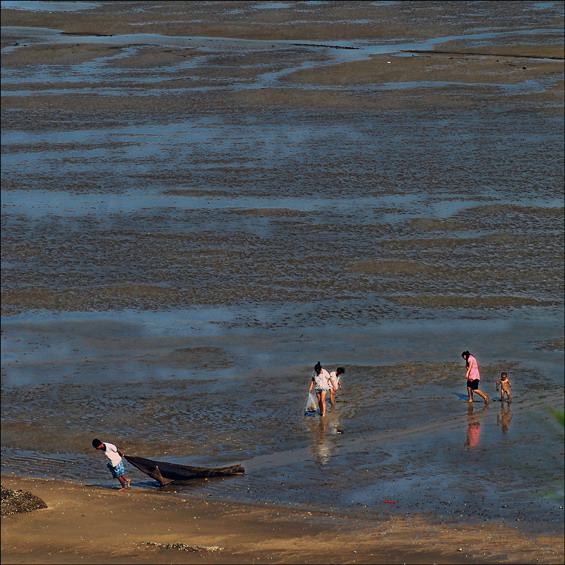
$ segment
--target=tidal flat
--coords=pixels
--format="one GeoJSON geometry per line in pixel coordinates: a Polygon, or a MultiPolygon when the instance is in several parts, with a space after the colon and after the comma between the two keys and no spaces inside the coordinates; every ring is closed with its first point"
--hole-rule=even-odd
{"type": "MultiPolygon", "coordinates": [[[[558,2],[94,2],[2,3],[2,472],[16,476],[63,479],[100,487],[114,484],[90,443],[94,436],[114,442],[131,455],[209,466],[243,463],[247,475],[159,490],[164,495],[279,506],[367,518],[416,517],[440,524],[503,523],[522,532],[559,536],[563,528],[563,430],[553,413],[563,409],[563,227],[563,5],[558,2]],[[345,367],[344,387],[326,420],[303,415],[312,367],[319,359],[328,370],[345,367]],[[466,403],[464,349],[477,356],[489,405],[466,403]],[[506,370],[513,385],[513,403],[498,403],[495,380],[506,370]]],[[[130,468],[136,486],[155,490],[155,483],[130,468]]]]}

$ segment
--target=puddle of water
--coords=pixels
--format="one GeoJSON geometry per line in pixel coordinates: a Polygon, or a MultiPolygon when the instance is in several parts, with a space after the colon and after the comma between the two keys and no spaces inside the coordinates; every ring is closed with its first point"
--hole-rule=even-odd
{"type": "MultiPolygon", "coordinates": [[[[445,200],[423,198],[417,195],[386,195],[354,199],[311,198],[271,198],[234,195],[233,197],[215,196],[211,193],[204,196],[174,196],[160,192],[146,193],[135,190],[124,191],[119,194],[71,194],[67,192],[31,190],[8,190],[2,196],[2,205],[5,210],[37,219],[49,214],[59,217],[88,216],[97,217],[115,214],[146,212],[150,210],[157,212],[161,209],[191,210],[281,210],[329,213],[337,208],[344,214],[354,214],[358,222],[374,222],[376,213],[380,210],[397,208],[396,212],[379,214],[380,221],[392,224],[397,221],[426,216],[446,219],[461,211],[482,205],[484,201],[458,200],[450,198],[445,200]]],[[[524,206],[552,208],[562,206],[562,201],[527,197],[519,203],[524,206]]],[[[11,164],[23,165],[17,160],[11,164]]],[[[90,155],[86,150],[82,155],[90,155]]]]}
{"type": "Polygon", "coordinates": [[[283,9],[290,8],[292,5],[288,3],[274,2],[265,2],[261,3],[261,2],[253,5],[253,9],[261,10],[266,9],[283,9]]]}
{"type": "Polygon", "coordinates": [[[167,378],[174,372],[176,378],[203,377],[201,372],[151,364],[148,368],[143,364],[147,351],[166,352],[181,347],[202,347],[207,345],[225,348],[237,362],[234,367],[208,372],[216,378],[241,376],[251,371],[266,371],[270,366],[294,368],[310,364],[313,357],[338,359],[341,364],[390,364],[402,359],[406,362],[457,358],[460,352],[452,348],[458,343],[472,343],[474,348],[480,350],[484,358],[495,358],[503,352],[515,361],[533,365],[557,384],[562,378],[563,351],[540,351],[531,336],[536,335],[536,342],[554,338],[559,319],[553,315],[521,323],[519,314],[508,320],[466,320],[464,324],[456,320],[425,320],[409,322],[388,319],[368,328],[349,329],[349,340],[354,346],[344,346],[333,328],[301,327],[299,337],[296,329],[278,329],[276,333],[233,326],[244,316],[256,320],[258,324],[290,315],[289,304],[282,307],[270,306],[240,308],[231,307],[197,308],[167,312],[132,311],[53,314],[49,312],[36,312],[3,318],[2,363],[5,370],[3,385],[10,386],[36,382],[51,382],[82,367],[84,359],[99,360],[107,367],[107,377],[97,364],[74,380],[89,382],[94,378],[105,380],[115,373],[128,374],[130,379],[167,378]],[[127,370],[115,366],[127,365],[127,370]]]}
{"type": "Polygon", "coordinates": [[[100,3],[88,2],[74,2],[41,1],[28,1],[22,0],[16,1],[6,0],[2,0],[1,7],[5,9],[10,9],[36,11],[59,12],[72,12],[97,8],[102,5],[100,3]]]}
{"type": "MultiPolygon", "coordinates": [[[[50,213],[59,216],[105,215],[109,213],[139,212],[143,210],[173,207],[177,210],[222,210],[226,209],[255,210],[284,209],[303,212],[322,211],[331,211],[337,207],[350,212],[359,214],[370,209],[393,206],[400,200],[407,207],[410,197],[394,196],[373,197],[361,198],[354,201],[347,199],[301,198],[268,198],[236,196],[232,198],[216,197],[212,195],[192,197],[188,196],[177,197],[160,194],[144,194],[137,191],[127,191],[117,195],[87,194],[70,195],[66,192],[23,190],[12,190],[5,193],[2,198],[2,207],[15,213],[21,212],[36,219],[50,213]],[[30,207],[30,199],[34,203],[30,207]]],[[[468,206],[469,202],[451,202],[443,207],[445,214],[448,210],[455,211],[468,206]]],[[[414,197],[414,212],[423,210],[414,197]]],[[[438,208],[436,203],[430,211],[438,208]]]]}

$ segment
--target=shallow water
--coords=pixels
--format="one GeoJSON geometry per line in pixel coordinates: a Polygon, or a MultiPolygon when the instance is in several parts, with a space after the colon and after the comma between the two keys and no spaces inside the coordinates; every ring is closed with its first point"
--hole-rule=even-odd
{"type": "MultiPolygon", "coordinates": [[[[111,486],[103,461],[89,446],[94,435],[118,443],[128,454],[212,466],[243,462],[246,476],[163,489],[163,494],[206,496],[371,515],[427,513],[441,520],[496,520],[555,532],[563,526],[563,432],[551,412],[563,404],[563,115],[538,96],[555,87],[563,73],[509,81],[496,75],[469,83],[434,76],[428,81],[389,80],[367,85],[295,81],[292,74],[376,55],[462,42],[464,47],[519,42],[541,46],[561,36],[554,23],[563,12],[560,3],[517,3],[503,18],[496,6],[468,3],[458,22],[445,3],[427,3],[402,21],[406,36],[377,40],[355,34],[340,40],[181,37],[171,21],[164,32],[93,37],[61,35],[55,25],[40,32],[16,26],[3,29],[2,228],[2,471],[70,479],[111,486]],[[345,387],[326,421],[302,414],[312,366],[319,359],[327,367],[346,366],[345,387]],[[504,369],[513,383],[514,403],[466,406],[461,351],[468,349],[480,359],[484,390],[495,400],[494,381],[504,369]],[[445,25],[441,36],[422,37],[418,22],[431,25],[440,10],[445,25]],[[404,108],[388,108],[383,97],[393,84],[404,108]],[[278,92],[299,92],[311,100],[288,106],[278,92]],[[27,63],[15,58],[17,40],[35,50],[27,63]],[[195,53],[172,54],[165,49],[197,43],[195,53]],[[337,91],[349,104],[336,106],[325,94],[337,91]],[[269,104],[245,97],[259,87],[269,104]],[[447,92],[455,105],[433,103],[447,92]],[[359,49],[318,48],[318,43],[359,49]]],[[[224,10],[248,24],[273,16],[300,25],[307,12],[318,10],[316,22],[373,22],[371,9],[395,10],[395,3],[349,3],[352,13],[313,3],[248,3],[240,10],[224,10]]],[[[131,26],[149,26],[162,16],[148,4],[131,26]]],[[[154,489],[155,483],[128,467],[137,486],[154,489]]],[[[190,3],[203,19],[215,5],[190,3]]],[[[88,4],[94,15],[120,6],[88,4]]],[[[85,10],[65,12],[66,26],[85,10]]]]}
{"type": "Polygon", "coordinates": [[[13,1],[9,0],[2,0],[2,8],[7,9],[29,10],[36,11],[63,11],[61,12],[80,10],[86,10],[100,6],[100,3],[86,2],[68,2],[64,1],[60,2],[52,1],[45,1],[45,2],[33,0],[34,1],[18,0],[13,1]]]}

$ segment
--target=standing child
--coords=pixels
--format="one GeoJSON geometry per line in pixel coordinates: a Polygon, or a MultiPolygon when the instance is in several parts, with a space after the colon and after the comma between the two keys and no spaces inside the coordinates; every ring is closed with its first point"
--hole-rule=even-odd
{"type": "Polygon", "coordinates": [[[331,372],[329,378],[331,386],[330,393],[330,403],[332,407],[335,407],[336,397],[336,391],[342,388],[341,379],[341,375],[345,374],[345,369],[342,367],[338,367],[336,370],[331,372]]]}
{"type": "Polygon", "coordinates": [[[500,379],[496,381],[496,390],[499,391],[500,389],[501,397],[500,399],[502,403],[504,400],[505,393],[507,397],[507,402],[510,403],[511,401],[511,387],[512,387],[511,383],[507,377],[507,373],[502,371],[500,379]]]}
{"type": "Polygon", "coordinates": [[[310,383],[309,392],[315,391],[320,411],[320,416],[325,417],[326,413],[326,394],[332,387],[329,380],[329,374],[322,366],[319,360],[314,369],[313,375],[310,383]]]}
{"type": "Polygon", "coordinates": [[[122,457],[124,457],[124,453],[113,444],[108,442],[102,442],[98,439],[93,439],[92,444],[95,449],[99,450],[103,450],[106,456],[110,461],[107,465],[111,472],[113,477],[118,479],[122,487],[117,490],[122,490],[129,489],[131,484],[131,480],[125,476],[125,471],[122,457]]]}

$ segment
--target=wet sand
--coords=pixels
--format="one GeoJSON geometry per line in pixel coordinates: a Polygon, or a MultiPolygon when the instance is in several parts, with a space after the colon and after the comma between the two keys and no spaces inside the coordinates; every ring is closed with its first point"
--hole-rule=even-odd
{"type": "MultiPolygon", "coordinates": [[[[48,510],[2,520],[3,561],[34,562],[51,550],[38,527],[28,557],[22,544],[36,520],[50,528],[59,501],[96,492],[97,505],[115,500],[112,480],[89,443],[95,435],[119,444],[128,454],[209,466],[244,463],[246,476],[161,490],[131,467],[136,487],[120,504],[141,532],[125,550],[132,561],[186,562],[188,554],[138,546],[143,541],[229,546],[229,555],[194,554],[195,562],[263,562],[320,562],[311,545],[298,548],[302,527],[323,544],[328,562],[445,562],[559,562],[563,556],[563,432],[552,413],[563,407],[563,9],[559,3],[399,3],[264,4],[251,2],[167,4],[121,2],[71,12],[2,10],[2,26],[2,36],[2,482],[46,496],[48,510]],[[302,415],[311,368],[319,358],[326,367],[346,366],[345,387],[326,421],[302,415]],[[490,405],[467,406],[460,352],[468,348],[478,356],[490,405]],[[188,505],[200,512],[215,507],[226,524],[199,538],[186,537],[177,514],[188,505]],[[136,497],[163,505],[161,521],[177,531],[147,539],[136,497]],[[494,382],[502,370],[509,371],[515,397],[511,405],[497,403],[494,382]],[[245,523],[246,546],[225,543],[249,512],[264,529],[253,538],[253,519],[245,523]],[[260,550],[280,514],[283,545],[260,550]],[[338,541],[343,554],[329,550],[334,528],[349,532],[338,541]],[[514,532],[503,540],[502,526],[514,532]]],[[[53,562],[99,562],[122,562],[124,555],[109,518],[99,535],[114,536],[112,556],[62,539],[53,545],[53,562]]],[[[67,505],[56,519],[61,528],[82,522],[67,505]]],[[[96,513],[86,500],[80,504],[86,519],[96,513]]]]}
{"type": "Polygon", "coordinates": [[[2,518],[2,558],[4,563],[214,563],[439,563],[557,563],[563,560],[563,548],[559,538],[524,536],[518,529],[501,525],[449,527],[432,525],[418,518],[389,518],[376,522],[353,517],[345,518],[322,512],[310,512],[266,506],[252,506],[213,501],[183,500],[168,498],[133,487],[130,491],[120,492],[51,480],[3,477],[3,484],[35,491],[48,503],[48,509],[2,518]],[[178,544],[169,550],[167,544],[178,544]]]}

